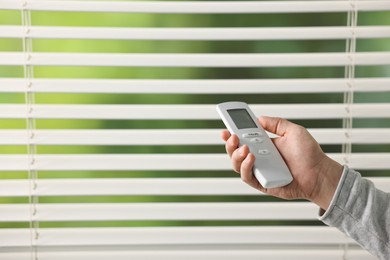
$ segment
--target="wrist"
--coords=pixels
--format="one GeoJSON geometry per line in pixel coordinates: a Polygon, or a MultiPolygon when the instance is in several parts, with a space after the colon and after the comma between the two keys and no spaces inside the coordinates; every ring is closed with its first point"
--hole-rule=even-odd
{"type": "Polygon", "coordinates": [[[314,190],[310,199],[313,203],[317,204],[322,210],[327,210],[333,197],[335,193],[343,171],[343,167],[342,165],[326,156],[323,161],[318,168],[318,175],[316,186],[314,190]]]}

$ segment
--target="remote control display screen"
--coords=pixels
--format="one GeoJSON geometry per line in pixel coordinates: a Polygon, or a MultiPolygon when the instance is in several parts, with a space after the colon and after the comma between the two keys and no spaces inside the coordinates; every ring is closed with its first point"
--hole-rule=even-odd
{"type": "Polygon", "coordinates": [[[249,114],[246,109],[231,109],[226,111],[228,112],[228,113],[232,119],[238,129],[253,128],[257,128],[257,126],[249,114]]]}

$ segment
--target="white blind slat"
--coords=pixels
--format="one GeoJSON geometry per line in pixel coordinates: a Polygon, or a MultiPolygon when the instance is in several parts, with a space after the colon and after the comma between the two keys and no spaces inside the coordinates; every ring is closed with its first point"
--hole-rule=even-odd
{"type": "Polygon", "coordinates": [[[364,65],[386,65],[390,64],[390,52],[361,52],[351,55],[347,53],[296,53],[234,54],[145,54],[92,53],[43,53],[33,52],[26,58],[23,53],[13,52],[0,52],[0,65],[17,65],[21,66],[26,63],[29,65],[40,66],[119,66],[154,67],[271,67],[330,66],[345,66],[353,64],[357,66],[364,65]]]}
{"type": "MultiPolygon", "coordinates": [[[[27,117],[41,119],[135,119],[158,120],[164,119],[177,120],[220,120],[215,109],[215,105],[115,105],[34,105],[32,111],[27,111],[26,105],[0,104],[0,118],[23,118],[27,117]]],[[[250,105],[256,115],[265,115],[282,117],[286,118],[315,119],[345,118],[351,115],[356,118],[363,118],[367,117],[376,118],[386,118],[390,117],[390,104],[386,103],[368,103],[354,104],[350,105],[350,115],[343,104],[278,104],[250,105]]]]}
{"type": "MultiPolygon", "coordinates": [[[[31,80],[30,92],[35,93],[121,93],[136,94],[140,93],[159,94],[207,94],[220,94],[224,93],[228,94],[265,93],[326,93],[331,92],[340,93],[348,91],[348,86],[349,80],[344,78],[336,79],[316,78],[318,79],[258,79],[200,80],[131,80],[109,79],[40,79],[36,78],[31,80]]],[[[372,78],[355,78],[353,84],[354,92],[390,92],[390,78],[372,78]]],[[[19,78],[0,78],[0,92],[25,92],[26,84],[25,79],[19,78]]]]}
{"type": "MultiPolygon", "coordinates": [[[[52,26],[48,27],[42,26],[31,26],[27,34],[29,38],[64,39],[95,39],[118,40],[292,40],[323,39],[345,39],[353,37],[360,38],[385,38],[390,37],[390,26],[362,26],[356,27],[353,31],[348,27],[286,27],[264,28],[163,28],[111,28],[103,27],[99,28],[91,27],[70,27],[52,26]]],[[[9,38],[25,38],[26,32],[22,26],[0,26],[0,37],[9,38]]]]}
{"type": "MultiPolygon", "coordinates": [[[[184,171],[189,170],[193,170],[198,171],[207,170],[211,171],[216,170],[231,170],[231,163],[226,154],[94,154],[50,155],[39,155],[34,156],[34,163],[30,165],[29,157],[25,155],[0,155],[0,162],[3,166],[2,169],[6,171],[24,171],[30,168],[39,171],[64,171],[87,170],[110,170],[114,171],[125,170],[180,170],[184,171]]],[[[354,153],[349,156],[349,166],[358,169],[386,169],[390,168],[390,153],[354,153]]],[[[329,153],[330,157],[343,164],[344,163],[345,154],[329,153]]]]}
{"type": "MultiPolygon", "coordinates": [[[[211,249],[207,246],[204,248],[198,248],[182,250],[153,248],[148,250],[142,249],[101,250],[88,250],[82,251],[78,250],[72,251],[66,248],[55,252],[45,251],[39,253],[40,258],[44,260],[48,260],[52,259],[61,260],[75,259],[80,257],[86,260],[104,260],[110,258],[114,258],[117,260],[126,260],[130,259],[145,260],[159,260],[163,259],[180,260],[184,258],[188,260],[213,260],[218,258],[222,258],[226,260],[235,260],[241,258],[248,260],[257,260],[260,258],[267,258],[275,260],[284,260],[288,258],[290,260],[300,260],[306,258],[321,260],[335,259],[344,257],[344,250],[339,248],[333,249],[319,249],[307,248],[290,250],[291,248],[284,249],[279,246],[278,249],[252,249],[248,250],[227,248],[219,249],[211,249]]],[[[353,260],[375,260],[376,258],[362,249],[357,249],[348,247],[348,259],[353,260]]],[[[31,253],[21,252],[15,253],[3,253],[4,257],[9,260],[23,260],[29,257],[31,253]]]]}
{"type": "Polygon", "coordinates": [[[36,155],[34,165],[28,165],[28,157],[24,155],[0,155],[0,161],[3,165],[2,169],[10,171],[15,170],[27,170],[27,167],[31,167],[36,170],[224,170],[231,169],[231,165],[225,155],[221,154],[143,154],[114,154],[78,155],[75,154],[71,155],[36,155]]]}
{"type": "MultiPolygon", "coordinates": [[[[33,193],[38,196],[109,196],[130,195],[135,196],[142,195],[151,196],[158,195],[162,196],[167,195],[254,195],[265,195],[262,193],[244,184],[239,177],[234,178],[155,178],[151,179],[135,178],[128,179],[124,178],[114,179],[109,178],[95,179],[45,179],[36,181],[37,187],[33,193]]],[[[29,186],[30,184],[28,180],[5,180],[0,183],[0,196],[5,197],[14,197],[29,196],[29,186]]],[[[390,180],[385,177],[368,178],[374,183],[376,187],[386,192],[390,192],[390,180]]]]}
{"type": "MultiPolygon", "coordinates": [[[[191,195],[261,195],[263,194],[247,186],[243,185],[239,178],[166,178],[140,179],[136,178],[128,179],[91,179],[39,180],[37,182],[37,189],[33,192],[40,196],[81,196],[86,195],[90,196],[97,195],[191,195]]],[[[1,188],[0,193],[1,196],[29,196],[28,191],[29,183],[25,180],[10,180],[0,183],[1,188]]]]}
{"type": "MultiPolygon", "coordinates": [[[[78,203],[74,204],[70,203],[63,204],[43,203],[36,205],[37,213],[33,216],[33,220],[42,222],[65,221],[135,221],[141,220],[145,221],[150,220],[316,220],[318,215],[318,208],[314,205],[307,202],[255,203],[200,203],[78,203]]],[[[5,213],[0,216],[0,221],[27,222],[31,219],[29,204],[7,204],[5,205],[0,205],[0,210],[5,213]]]]}
{"type": "MultiPolygon", "coordinates": [[[[84,130],[35,130],[33,136],[29,138],[25,130],[18,130],[0,130],[0,145],[27,145],[28,143],[38,145],[223,145],[224,143],[220,137],[222,129],[161,129],[155,130],[151,129],[131,130],[96,130],[92,129],[84,130]]],[[[390,143],[390,128],[361,128],[351,130],[351,138],[346,137],[344,129],[328,129],[308,129],[309,131],[320,144],[341,144],[348,141],[354,144],[386,144],[390,143]]]]}
{"type": "MultiPolygon", "coordinates": [[[[294,226],[274,227],[214,227],[162,227],[134,228],[70,228],[62,229],[48,228],[42,229],[41,233],[43,240],[39,246],[71,246],[108,245],[158,245],[162,243],[169,245],[211,245],[215,244],[236,245],[257,244],[258,246],[265,245],[293,245],[298,247],[312,245],[336,245],[346,243],[353,245],[356,244],[352,239],[348,238],[334,228],[324,227],[319,226],[315,227],[298,227],[294,226]]],[[[31,243],[28,239],[29,229],[6,229],[0,231],[3,246],[27,246],[31,243]]]]}
{"type": "MultiPolygon", "coordinates": [[[[100,12],[115,12],[138,13],[233,13],[291,13],[302,12],[306,13],[315,12],[341,12],[352,11],[356,8],[357,11],[376,11],[390,8],[389,2],[385,0],[379,1],[366,1],[360,0],[354,2],[355,6],[351,5],[350,1],[263,1],[259,2],[247,1],[234,2],[226,1],[212,1],[202,2],[190,1],[182,2],[164,1],[160,2],[156,1],[146,2],[137,1],[133,2],[122,2],[118,1],[108,2],[90,1],[86,2],[80,1],[60,1],[38,0],[27,1],[23,8],[29,10],[52,11],[100,12]]],[[[14,9],[18,10],[22,9],[22,2],[18,2],[11,0],[1,0],[0,2],[4,9],[14,9]]]]}

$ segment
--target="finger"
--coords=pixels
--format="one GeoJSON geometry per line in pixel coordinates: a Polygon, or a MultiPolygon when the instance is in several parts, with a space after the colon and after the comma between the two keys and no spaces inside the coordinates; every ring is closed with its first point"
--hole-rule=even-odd
{"type": "Polygon", "coordinates": [[[231,157],[233,169],[235,172],[240,173],[241,169],[241,165],[244,160],[247,156],[249,152],[249,148],[245,145],[237,149],[233,152],[231,157]]]}
{"type": "Polygon", "coordinates": [[[253,183],[253,179],[255,179],[253,175],[253,171],[252,171],[255,159],[254,155],[249,153],[245,158],[240,165],[240,168],[241,178],[244,182],[248,184],[253,183]]]}
{"type": "Polygon", "coordinates": [[[239,145],[239,140],[237,136],[232,134],[226,142],[225,147],[226,151],[231,158],[235,150],[237,150],[237,149],[239,145]]]}
{"type": "Polygon", "coordinates": [[[255,156],[253,154],[249,153],[248,155],[243,161],[241,165],[241,179],[246,183],[252,187],[266,193],[267,191],[259,182],[255,177],[253,174],[253,169],[255,160],[255,156]]]}
{"type": "Polygon", "coordinates": [[[291,122],[285,119],[275,117],[271,117],[263,116],[258,119],[260,123],[265,130],[278,135],[280,136],[284,136],[287,131],[294,123],[291,122]]]}
{"type": "Polygon", "coordinates": [[[227,130],[223,130],[221,133],[221,137],[225,142],[229,139],[231,135],[229,131],[227,130]]]}

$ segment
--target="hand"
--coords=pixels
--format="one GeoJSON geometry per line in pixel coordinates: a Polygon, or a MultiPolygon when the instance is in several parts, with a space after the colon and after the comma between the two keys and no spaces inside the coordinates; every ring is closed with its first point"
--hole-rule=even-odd
{"type": "Polygon", "coordinates": [[[285,161],[293,176],[293,181],[284,187],[269,189],[262,187],[252,173],[253,164],[255,159],[254,155],[249,153],[249,148],[245,145],[239,148],[239,140],[236,135],[232,135],[226,130],[222,132],[222,138],[226,143],[226,150],[232,161],[234,171],[241,174],[241,179],[251,186],[261,191],[274,196],[285,199],[306,199],[315,203],[325,210],[327,209],[335,191],[344,167],[327,156],[316,141],[304,127],[300,126],[281,118],[264,117],[260,117],[259,121],[265,130],[280,136],[272,140],[285,161]]]}

